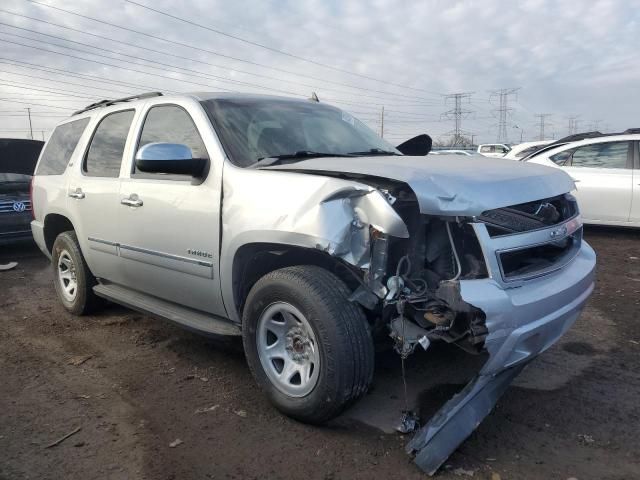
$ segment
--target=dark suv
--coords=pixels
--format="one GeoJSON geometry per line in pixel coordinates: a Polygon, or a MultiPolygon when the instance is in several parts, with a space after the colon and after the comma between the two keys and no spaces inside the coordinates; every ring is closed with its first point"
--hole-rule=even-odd
{"type": "Polygon", "coordinates": [[[32,209],[29,194],[29,187],[31,179],[31,175],[26,175],[11,173],[0,173],[0,245],[17,241],[32,239],[30,223],[32,219],[32,209]]]}
{"type": "Polygon", "coordinates": [[[27,139],[0,139],[0,245],[26,240],[33,240],[30,223],[33,218],[30,196],[30,184],[37,160],[45,142],[27,139]]]}

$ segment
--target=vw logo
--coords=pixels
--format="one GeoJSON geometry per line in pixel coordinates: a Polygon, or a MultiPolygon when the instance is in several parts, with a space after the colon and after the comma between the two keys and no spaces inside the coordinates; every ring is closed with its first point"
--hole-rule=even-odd
{"type": "Polygon", "coordinates": [[[14,202],[13,205],[13,210],[17,212],[24,212],[26,208],[25,204],[22,202],[14,202]]]}

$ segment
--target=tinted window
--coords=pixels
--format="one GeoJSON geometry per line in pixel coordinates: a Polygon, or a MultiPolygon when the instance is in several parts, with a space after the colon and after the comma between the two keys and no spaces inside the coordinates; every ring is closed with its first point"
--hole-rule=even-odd
{"type": "Polygon", "coordinates": [[[125,144],[134,114],[134,110],[112,113],[102,119],[95,132],[85,159],[84,169],[87,175],[91,176],[108,177],[118,177],[122,160],[125,144]]]}
{"type": "Polygon", "coordinates": [[[577,148],[573,154],[571,165],[575,167],[608,168],[627,168],[628,151],[629,147],[629,142],[611,142],[609,143],[600,143],[577,148]]]}
{"type": "Polygon", "coordinates": [[[540,149],[542,147],[540,146],[530,146],[532,147],[528,147],[517,153],[515,155],[516,158],[521,158],[526,156],[540,149]]]}
{"type": "MultiPolygon", "coordinates": [[[[201,138],[193,121],[187,112],[179,106],[158,106],[150,109],[145,119],[138,147],[138,149],[149,143],[154,143],[158,142],[184,144],[190,148],[194,158],[209,158],[204,143],[201,138]]],[[[143,175],[161,175],[159,174],[150,174],[146,173],[143,175]]]]}
{"type": "Polygon", "coordinates": [[[89,118],[84,118],[61,125],[57,127],[46,145],[35,175],[58,175],[63,174],[67,166],[80,138],[89,122],[89,118]]]}
{"type": "Polygon", "coordinates": [[[560,166],[564,166],[567,165],[568,160],[571,158],[571,154],[575,151],[573,149],[569,149],[558,153],[549,157],[549,159],[560,166]]]}

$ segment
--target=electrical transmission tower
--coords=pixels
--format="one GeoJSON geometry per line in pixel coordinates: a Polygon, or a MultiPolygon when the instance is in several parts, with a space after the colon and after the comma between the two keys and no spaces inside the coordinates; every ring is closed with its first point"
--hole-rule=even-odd
{"type": "Polygon", "coordinates": [[[539,114],[535,114],[534,116],[539,119],[539,140],[545,140],[545,126],[550,124],[546,122],[546,119],[552,114],[546,113],[543,113],[539,114]]]}
{"type": "Polygon", "coordinates": [[[491,91],[490,100],[497,97],[499,100],[499,106],[495,111],[498,115],[498,127],[497,142],[502,143],[508,141],[507,126],[507,118],[508,114],[512,109],[508,107],[509,100],[512,98],[516,98],[517,92],[521,87],[517,87],[515,88],[505,88],[491,91]]]}
{"type": "Polygon", "coordinates": [[[568,118],[567,116],[568,122],[568,134],[571,135],[576,134],[578,131],[579,120],[579,116],[569,116],[568,118]]]}
{"type": "Polygon", "coordinates": [[[462,108],[463,101],[466,100],[469,102],[473,92],[462,92],[446,95],[445,96],[445,103],[450,103],[452,100],[455,107],[441,114],[441,118],[452,119],[454,120],[454,129],[444,134],[452,136],[451,146],[465,145],[465,140],[464,135],[468,135],[470,134],[462,129],[462,119],[467,117],[474,112],[462,108]]]}
{"type": "Polygon", "coordinates": [[[593,120],[588,126],[587,130],[590,131],[598,131],[602,122],[602,120],[593,120]]]}

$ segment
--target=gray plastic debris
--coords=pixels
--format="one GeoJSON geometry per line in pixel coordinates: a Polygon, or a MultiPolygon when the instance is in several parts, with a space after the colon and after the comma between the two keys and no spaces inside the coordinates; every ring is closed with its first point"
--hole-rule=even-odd
{"type": "Polygon", "coordinates": [[[506,390],[515,377],[522,371],[527,363],[523,363],[492,375],[478,375],[457,394],[447,402],[430,420],[427,424],[418,431],[406,447],[407,452],[414,456],[415,463],[429,475],[433,475],[453,452],[477,427],[493,408],[497,401],[506,390]]]}
{"type": "Polygon", "coordinates": [[[18,262],[10,262],[6,264],[0,264],[0,271],[6,271],[10,270],[14,268],[18,265],[18,262]]]}

